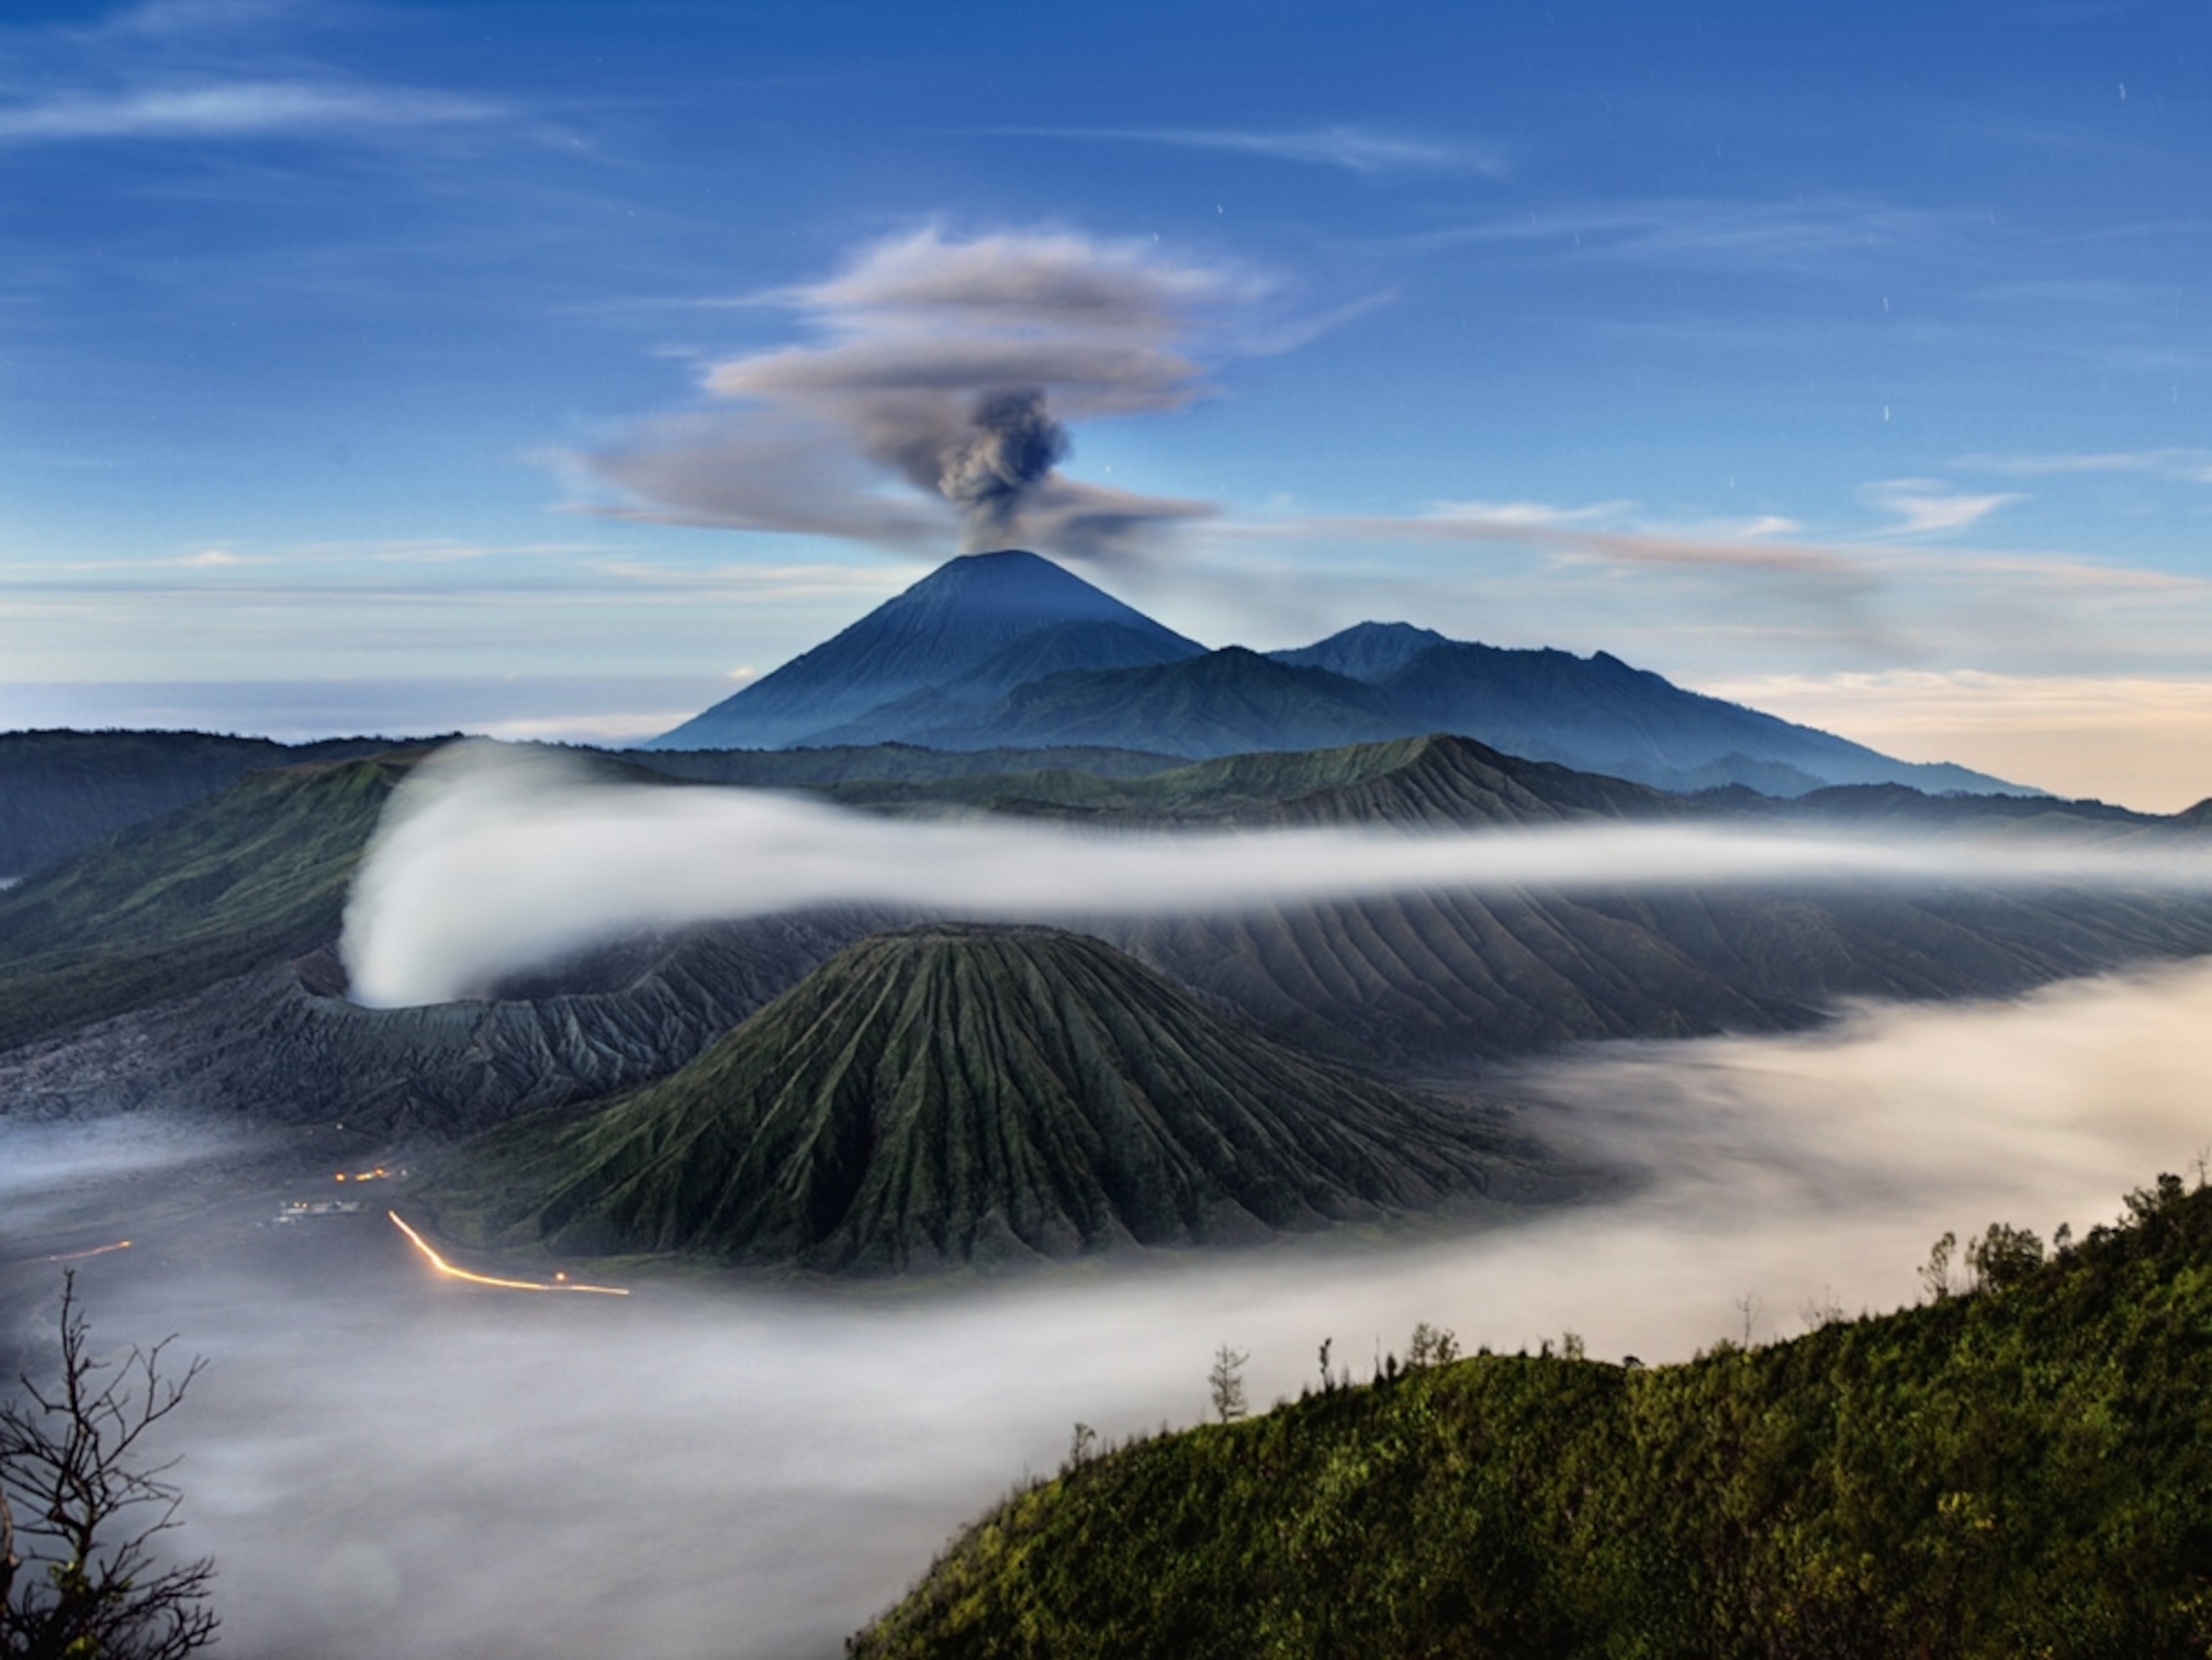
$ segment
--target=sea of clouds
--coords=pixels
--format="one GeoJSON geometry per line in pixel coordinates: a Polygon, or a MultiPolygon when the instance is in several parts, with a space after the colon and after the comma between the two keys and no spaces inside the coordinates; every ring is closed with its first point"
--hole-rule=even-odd
{"type": "MultiPolygon", "coordinates": [[[[1607,1046],[1504,1079],[1534,1128],[1631,1174],[1605,1197],[1461,1236],[1362,1237],[1043,1272],[1007,1281],[807,1293],[641,1281],[629,1299],[537,1297],[438,1281],[373,1210],[319,1233],[220,1218],[80,1265],[98,1335],[114,1342],[173,1332],[211,1360],[177,1427],[188,1548],[216,1554],[228,1654],[245,1659],[462,1652],[493,1659],[834,1656],[843,1634],[901,1592],[951,1530],[1028,1473],[1055,1468],[1078,1419],[1112,1438],[1204,1415],[1207,1361],[1222,1342],[1249,1350],[1255,1402],[1297,1393],[1324,1336],[1360,1374],[1424,1318],[1454,1328],[1466,1345],[1513,1349],[1579,1331],[1595,1357],[1680,1360],[1723,1337],[1788,1336],[1820,1306],[1887,1309],[1920,1295],[1917,1269],[1940,1232],[2105,1221],[2160,1169],[2187,1171],[2212,1138],[2212,964],[2057,985],[2014,1003],[1865,1008],[1813,1035],[1607,1046]]],[[[118,1125],[25,1135],[0,1121],[0,1171],[34,1148],[37,1183],[80,1188],[118,1160],[140,1171],[177,1151],[161,1137],[134,1155],[118,1125]]],[[[0,1261],[12,1288],[59,1270],[20,1260],[14,1207],[0,1215],[0,1261]]]]}

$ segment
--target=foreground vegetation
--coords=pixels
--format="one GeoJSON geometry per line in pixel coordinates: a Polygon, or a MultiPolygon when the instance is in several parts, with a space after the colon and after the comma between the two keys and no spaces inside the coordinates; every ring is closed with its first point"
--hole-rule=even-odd
{"type": "Polygon", "coordinates": [[[182,1660],[214,1642],[219,1621],[208,1604],[212,1561],[176,1562],[161,1546],[178,1524],[182,1493],[165,1478],[174,1463],[149,1463],[146,1445],[179,1405],[204,1363],[194,1360],[179,1370],[166,1362],[167,1341],[105,1360],[94,1349],[71,1274],[64,1272],[59,1304],[58,1373],[43,1384],[22,1377],[18,1393],[0,1403],[0,1660],[182,1660]]]}
{"type": "Polygon", "coordinates": [[[1954,1295],[1932,1261],[1933,1304],[1886,1317],[1832,1322],[1795,1341],[1748,1351],[1728,1344],[1688,1364],[1646,1369],[1568,1356],[1490,1356],[1398,1369],[1370,1388],[1332,1387],[1266,1415],[1073,1458],[1057,1479],[1018,1493],[955,1542],[902,1603],[848,1646],[863,1657],[1537,1656],[2199,1656],[2212,1652],[2212,1191],[2168,1177],[2130,1197],[2128,1217],[2046,1259],[2032,1235],[1996,1227],[1967,1250],[1976,1284],[1954,1295]]]}

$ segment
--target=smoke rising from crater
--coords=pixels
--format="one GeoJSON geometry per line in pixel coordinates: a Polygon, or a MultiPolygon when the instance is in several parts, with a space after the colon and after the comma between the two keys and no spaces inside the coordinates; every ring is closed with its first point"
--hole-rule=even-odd
{"type": "Polygon", "coordinates": [[[976,551],[1002,546],[1012,538],[1023,498],[1048,476],[1070,447],[1066,431],[1046,410],[1044,392],[1033,389],[991,394],[978,403],[968,436],[945,455],[935,488],[967,515],[963,551],[976,551]]]}
{"type": "Polygon", "coordinates": [[[2212,873],[2202,852],[2154,860],[1957,843],[1895,842],[1668,824],[1611,824],[1439,834],[1343,830],[1099,834],[999,821],[956,822],[885,819],[753,790],[641,787],[596,782],[558,756],[462,743],[425,761],[397,792],[354,883],[342,946],[356,999],[379,1007],[434,1003],[471,996],[596,943],[689,924],[854,901],[1014,922],[1196,912],[1436,887],[1485,890],[1825,879],[2160,881],[2202,885],[2212,873]]]}
{"type": "Polygon", "coordinates": [[[844,536],[907,550],[938,548],[955,535],[969,551],[1017,544],[1097,564],[1149,558],[1179,524],[1212,513],[1207,503],[1137,494],[1073,478],[1058,470],[1072,448],[1067,422],[1180,409],[1201,394],[1199,367],[1184,348],[1206,308],[1255,290],[1222,272],[1164,259],[1152,247],[1060,233],[1004,234],[955,241],[930,228],[867,248],[835,277],[768,297],[811,323],[822,339],[720,360],[705,373],[704,391],[722,407],[644,424],[586,464],[623,494],[617,513],[677,522],[844,536]]]}

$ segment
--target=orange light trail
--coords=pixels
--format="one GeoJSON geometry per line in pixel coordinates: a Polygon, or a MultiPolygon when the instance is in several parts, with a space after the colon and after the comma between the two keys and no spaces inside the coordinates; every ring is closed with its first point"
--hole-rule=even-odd
{"type": "Polygon", "coordinates": [[[626,1289],[569,1282],[563,1276],[556,1284],[482,1275],[449,1264],[423,1238],[395,1212],[387,1210],[387,1216],[440,1275],[474,1284],[533,1292],[562,1292],[625,1296],[631,1293],[626,1289]]]}
{"type": "Polygon", "coordinates": [[[52,1255],[33,1260],[43,1263],[64,1262],[87,1258],[131,1248],[132,1242],[126,1239],[101,1246],[76,1252],[52,1255]]]}

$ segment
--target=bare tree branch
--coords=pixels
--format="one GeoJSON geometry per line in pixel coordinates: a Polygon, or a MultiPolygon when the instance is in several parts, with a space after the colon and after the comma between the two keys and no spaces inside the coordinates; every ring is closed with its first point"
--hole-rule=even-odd
{"type": "Polygon", "coordinates": [[[171,1338],[112,1361],[95,1359],[71,1274],[64,1274],[59,1319],[60,1360],[58,1383],[44,1386],[24,1376],[19,1396],[0,1406],[0,1660],[179,1660],[212,1642],[218,1621],[206,1602],[214,1566],[209,1559],[163,1566],[156,1542],[177,1526],[182,1492],[165,1479],[176,1460],[143,1465],[137,1456],[149,1433],[176,1410],[205,1363],[195,1359],[179,1373],[165,1375],[161,1365],[171,1338]]]}

